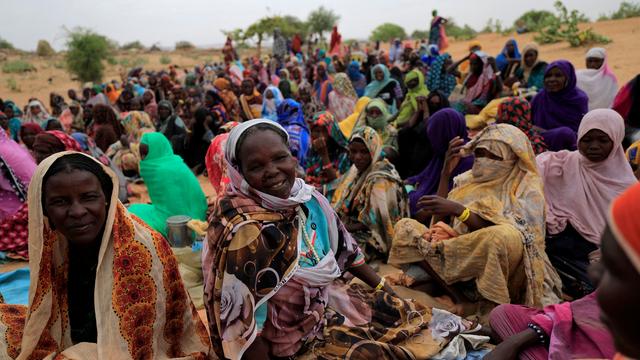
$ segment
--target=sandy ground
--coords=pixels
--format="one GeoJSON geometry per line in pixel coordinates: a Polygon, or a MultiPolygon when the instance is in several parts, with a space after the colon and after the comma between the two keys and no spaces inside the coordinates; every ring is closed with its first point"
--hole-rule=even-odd
{"type": "MultiPolygon", "coordinates": [[[[59,55],[49,58],[40,58],[34,55],[9,55],[8,60],[23,58],[37,67],[37,72],[19,75],[0,73],[0,98],[15,100],[22,107],[30,97],[36,97],[48,103],[49,93],[54,91],[66,96],[67,89],[78,88],[82,85],[73,80],[63,67],[63,58],[59,55]],[[10,79],[14,79],[19,91],[14,91],[9,88],[10,79]]],[[[597,32],[611,38],[613,42],[603,46],[609,51],[610,63],[621,84],[628,81],[640,72],[640,49],[637,45],[640,34],[640,17],[622,20],[599,22],[586,25],[592,27],[597,32]]],[[[170,57],[171,63],[184,67],[190,67],[208,61],[219,60],[219,51],[209,50],[197,50],[186,52],[124,53],[117,56],[117,60],[128,59],[130,63],[143,58],[145,68],[158,70],[167,67],[159,62],[162,56],[170,57]]],[[[584,55],[589,47],[571,48],[567,42],[541,46],[541,59],[548,61],[563,59],[571,60],[578,68],[584,68],[584,55]]],[[[485,51],[494,55],[499,53],[507,39],[511,37],[497,34],[481,34],[475,39],[481,42],[485,51]]],[[[466,55],[469,41],[453,41],[448,51],[457,59],[466,55]]],[[[120,72],[127,71],[120,65],[108,65],[106,71],[104,80],[120,78],[120,72]]],[[[534,34],[514,35],[521,47],[533,40],[534,34]]]]}

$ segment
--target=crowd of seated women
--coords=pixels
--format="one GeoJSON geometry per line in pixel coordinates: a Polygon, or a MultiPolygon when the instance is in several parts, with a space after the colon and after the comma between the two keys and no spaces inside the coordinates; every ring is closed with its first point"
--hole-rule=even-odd
{"type": "Polygon", "coordinates": [[[436,44],[392,42],[391,51],[343,45],[335,28],[329,51],[289,47],[278,30],[274,35],[274,53],[266,58],[239,59],[230,39],[224,47],[224,63],[156,71],[135,68],[119,81],[84,85],[81,97],[71,88],[65,97],[52,92],[48,106],[34,98],[22,107],[10,100],[0,102],[0,250],[9,258],[29,260],[31,275],[28,306],[0,304],[0,351],[8,358],[175,358],[286,359],[290,358],[365,359],[464,358],[467,354],[488,359],[515,359],[640,357],[636,327],[640,314],[633,306],[640,298],[640,230],[633,218],[640,201],[636,175],[640,173],[640,74],[620,89],[602,48],[589,49],[584,66],[564,60],[545,62],[536,43],[519,48],[515,38],[493,57],[474,42],[465,58],[454,59],[436,44]],[[182,279],[174,252],[166,240],[168,217],[183,215],[209,224],[201,251],[205,320],[201,320],[182,279]],[[135,183],[145,184],[151,202],[128,204],[135,183]],[[429,304],[405,295],[407,290],[429,295],[429,304]],[[198,177],[208,177],[206,194],[198,177]]]}

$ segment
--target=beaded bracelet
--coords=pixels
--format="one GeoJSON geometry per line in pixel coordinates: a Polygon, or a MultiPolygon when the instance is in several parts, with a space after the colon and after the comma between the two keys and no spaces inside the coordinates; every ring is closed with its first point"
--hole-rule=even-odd
{"type": "Polygon", "coordinates": [[[376,287],[375,290],[378,291],[383,289],[386,282],[386,279],[383,277],[382,277],[379,283],[376,287]]]}
{"type": "Polygon", "coordinates": [[[466,207],[460,216],[458,216],[459,221],[463,223],[467,221],[469,218],[471,214],[470,209],[466,207]]]}
{"type": "Polygon", "coordinates": [[[545,332],[537,325],[532,323],[528,323],[528,327],[534,331],[538,337],[542,345],[546,345],[548,342],[547,336],[545,332]]]}

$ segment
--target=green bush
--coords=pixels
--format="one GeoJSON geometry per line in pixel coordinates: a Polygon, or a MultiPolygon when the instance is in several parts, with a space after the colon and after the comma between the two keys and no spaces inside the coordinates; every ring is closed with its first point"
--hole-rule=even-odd
{"type": "Polygon", "coordinates": [[[130,42],[125,44],[120,47],[121,50],[144,50],[145,48],[143,44],[139,41],[135,40],[137,41],[130,42]]]}
{"type": "Polygon", "coordinates": [[[451,18],[445,25],[446,32],[448,36],[452,37],[457,40],[469,40],[473,39],[477,36],[477,32],[472,28],[466,24],[462,27],[458,26],[451,18]]]}
{"type": "Polygon", "coordinates": [[[36,71],[36,69],[33,65],[26,61],[22,60],[12,60],[14,61],[9,61],[3,64],[2,69],[3,73],[15,73],[19,74],[34,71],[36,71]]]}
{"type": "Polygon", "coordinates": [[[112,46],[108,39],[104,36],[87,29],[80,28],[68,33],[67,44],[68,50],[65,58],[68,71],[74,75],[81,82],[101,82],[105,67],[103,61],[105,61],[111,56],[112,46]]]}
{"type": "Polygon", "coordinates": [[[48,41],[44,40],[39,40],[37,44],[36,54],[39,56],[43,57],[47,57],[51,56],[55,54],[55,51],[51,46],[48,41]]]}
{"type": "Polygon", "coordinates": [[[535,32],[539,31],[543,28],[548,26],[554,23],[558,20],[552,12],[544,10],[532,10],[527,12],[526,12],[517,19],[513,24],[517,27],[524,27],[528,31],[535,32]]]}
{"type": "Polygon", "coordinates": [[[585,21],[585,16],[576,10],[569,11],[560,0],[555,2],[555,7],[558,14],[555,21],[540,30],[538,35],[534,37],[534,40],[541,44],[558,43],[556,42],[567,41],[573,47],[583,46],[598,43],[605,44],[611,42],[609,38],[596,33],[590,28],[583,30],[578,29],[578,24],[585,21]]]}
{"type": "Polygon", "coordinates": [[[603,15],[597,20],[613,20],[630,18],[635,17],[640,17],[640,4],[636,3],[631,3],[624,0],[620,5],[617,11],[613,12],[610,16],[603,15]]]}
{"type": "Polygon", "coordinates": [[[21,90],[21,89],[17,83],[17,81],[12,77],[8,79],[7,80],[7,86],[11,91],[16,92],[20,92],[21,90]]]}
{"type": "Polygon", "coordinates": [[[160,63],[164,65],[167,65],[171,63],[171,59],[170,57],[166,55],[162,55],[160,58],[160,63]]]}
{"type": "Polygon", "coordinates": [[[195,47],[191,42],[185,41],[178,41],[177,43],[176,41],[175,48],[177,50],[190,50],[195,48],[195,47]]]}
{"type": "Polygon", "coordinates": [[[0,37],[0,49],[9,50],[13,50],[15,49],[12,43],[0,37]]]}

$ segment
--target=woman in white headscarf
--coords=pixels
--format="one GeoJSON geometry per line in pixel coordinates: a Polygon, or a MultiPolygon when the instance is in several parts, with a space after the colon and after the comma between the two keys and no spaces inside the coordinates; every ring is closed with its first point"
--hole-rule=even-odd
{"type": "Polygon", "coordinates": [[[601,108],[611,108],[618,90],[618,84],[617,79],[608,64],[606,52],[605,48],[591,48],[586,55],[586,69],[576,71],[577,81],[577,87],[584,91],[588,95],[589,99],[588,107],[589,111],[601,108]]]}

